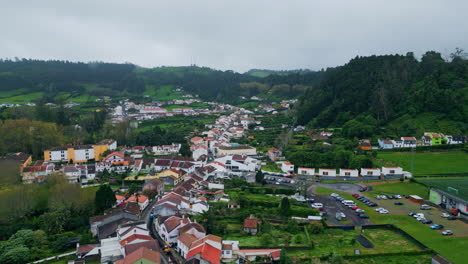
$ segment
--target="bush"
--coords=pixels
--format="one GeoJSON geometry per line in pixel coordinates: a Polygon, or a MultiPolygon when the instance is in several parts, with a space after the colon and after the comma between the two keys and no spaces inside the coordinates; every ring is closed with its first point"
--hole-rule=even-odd
{"type": "Polygon", "coordinates": [[[319,234],[323,232],[324,228],[322,224],[320,223],[313,222],[308,224],[307,228],[309,232],[315,234],[319,234]]]}

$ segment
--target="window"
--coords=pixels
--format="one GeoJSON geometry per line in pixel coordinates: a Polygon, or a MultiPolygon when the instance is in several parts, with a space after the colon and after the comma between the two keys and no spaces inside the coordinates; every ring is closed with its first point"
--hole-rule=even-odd
{"type": "Polygon", "coordinates": [[[368,171],[367,174],[368,175],[372,175],[373,174],[372,171],[368,171]]]}
{"type": "Polygon", "coordinates": [[[390,170],[390,174],[395,174],[395,170],[390,170]]]}
{"type": "Polygon", "coordinates": [[[349,172],[345,172],[345,176],[350,176],[352,174],[349,172]]]}
{"type": "Polygon", "coordinates": [[[324,171],[323,174],[325,176],[329,175],[327,171],[324,171]]]}

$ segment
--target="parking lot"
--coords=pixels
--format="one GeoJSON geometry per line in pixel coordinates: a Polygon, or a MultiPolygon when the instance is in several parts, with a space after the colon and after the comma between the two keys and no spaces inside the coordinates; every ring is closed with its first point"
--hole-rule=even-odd
{"type": "Polygon", "coordinates": [[[356,212],[350,208],[344,205],[333,197],[327,196],[316,195],[314,198],[316,203],[322,203],[324,206],[324,212],[326,212],[328,221],[335,225],[352,225],[359,226],[371,224],[370,223],[369,219],[364,219],[360,218],[356,212]],[[344,221],[338,221],[335,217],[338,212],[344,213],[346,217],[345,217],[344,221]]]}
{"type": "MultiPolygon", "coordinates": [[[[421,210],[420,205],[409,200],[404,198],[400,199],[391,199],[385,200],[381,199],[377,199],[374,197],[365,195],[368,199],[378,204],[379,206],[389,210],[389,214],[400,215],[407,215],[411,212],[418,213],[423,213],[426,219],[432,220],[433,224],[439,224],[444,226],[443,230],[438,230],[438,232],[449,229],[453,231],[454,235],[459,236],[468,236],[468,225],[460,220],[449,220],[441,216],[442,213],[446,213],[446,211],[440,209],[435,207],[431,207],[431,210],[421,210]],[[395,205],[395,202],[401,202],[403,205],[395,205]]],[[[414,221],[418,221],[415,218],[414,221]]],[[[428,230],[430,225],[428,224],[428,230]]]]}

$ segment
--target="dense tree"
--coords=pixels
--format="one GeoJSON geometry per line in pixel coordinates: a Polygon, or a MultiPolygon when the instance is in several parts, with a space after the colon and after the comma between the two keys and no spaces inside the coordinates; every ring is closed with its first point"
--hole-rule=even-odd
{"type": "Polygon", "coordinates": [[[96,193],[95,199],[95,203],[96,211],[100,213],[101,212],[113,206],[116,202],[115,194],[114,193],[109,185],[101,185],[96,193]]]}
{"type": "Polygon", "coordinates": [[[291,208],[289,200],[287,197],[283,197],[280,204],[280,214],[283,216],[288,216],[290,213],[291,208]]]}

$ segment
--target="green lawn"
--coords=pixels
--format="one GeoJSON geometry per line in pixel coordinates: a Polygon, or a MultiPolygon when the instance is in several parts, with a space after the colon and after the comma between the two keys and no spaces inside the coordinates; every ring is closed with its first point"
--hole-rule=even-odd
{"type": "MultiPolygon", "coordinates": [[[[457,151],[452,151],[448,152],[436,152],[414,153],[414,175],[417,176],[464,173],[468,173],[468,153],[457,151]]],[[[401,166],[404,170],[409,171],[411,170],[412,152],[395,152],[391,153],[387,152],[378,153],[377,158],[383,166],[389,166],[394,165],[401,166]]]]}
{"type": "Polygon", "coordinates": [[[409,182],[399,182],[397,183],[388,183],[384,184],[372,185],[372,191],[375,192],[381,192],[393,194],[408,195],[417,195],[423,198],[428,199],[429,197],[429,189],[425,186],[421,184],[409,182]]]}
{"type": "Polygon", "coordinates": [[[262,166],[261,169],[265,171],[274,172],[283,173],[280,168],[278,164],[274,163],[267,163],[267,164],[262,166]]]}

